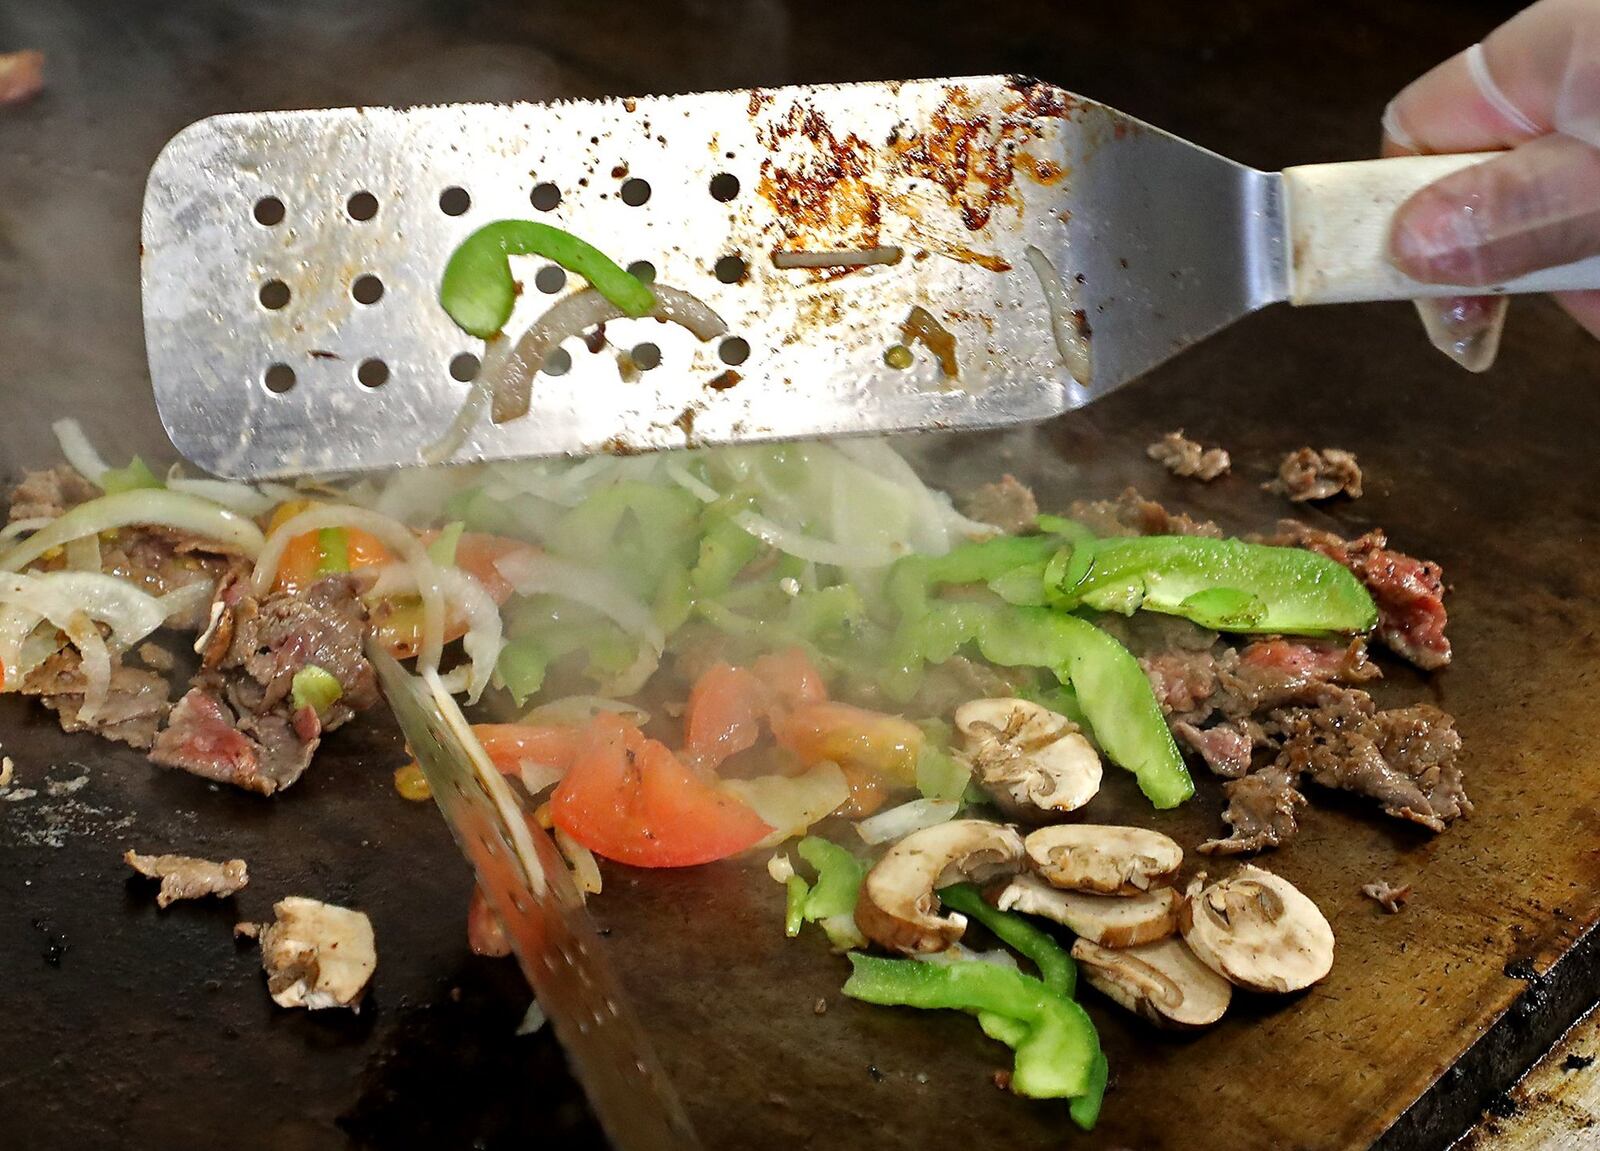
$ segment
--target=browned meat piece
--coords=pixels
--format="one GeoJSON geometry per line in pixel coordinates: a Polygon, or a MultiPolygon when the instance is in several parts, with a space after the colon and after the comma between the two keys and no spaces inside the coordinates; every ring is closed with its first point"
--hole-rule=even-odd
{"type": "Polygon", "coordinates": [[[1176,476],[1195,478],[1205,483],[1229,472],[1231,465],[1231,458],[1226,450],[1219,448],[1206,449],[1198,442],[1185,437],[1183,429],[1168,433],[1145,449],[1150,458],[1159,462],[1176,476]]]}
{"type": "MultiPolygon", "coordinates": [[[[250,566],[242,557],[219,554],[215,542],[160,527],[140,526],[121,530],[101,545],[103,571],[127,580],[152,595],[161,595],[197,583],[217,584],[226,576],[235,577],[250,566]]],[[[169,625],[182,630],[200,630],[207,618],[203,609],[169,620],[169,625]]]]}
{"type": "Polygon", "coordinates": [[[99,490],[71,466],[64,464],[54,468],[27,472],[12,494],[8,521],[39,518],[54,518],[70,508],[99,495],[99,490]]]}
{"type": "Polygon", "coordinates": [[[1362,894],[1376,901],[1386,911],[1393,914],[1401,911],[1412,893],[1412,885],[1408,884],[1395,887],[1386,880],[1379,880],[1362,886],[1360,890],[1362,894]]]}
{"type": "Polygon", "coordinates": [[[1457,762],[1462,743],[1450,716],[1428,704],[1380,711],[1370,696],[1358,690],[1327,687],[1316,706],[1286,709],[1273,714],[1270,722],[1284,737],[1278,764],[1297,774],[1308,774],[1318,784],[1376,798],[1385,813],[1438,831],[1472,810],[1457,762]]]}
{"type": "Polygon", "coordinates": [[[200,687],[195,687],[173,707],[166,727],[156,738],[150,757],[153,763],[267,795],[293,784],[306,769],[319,742],[315,739],[302,742],[284,716],[242,716],[237,720],[222,699],[200,687]]]}
{"type": "Polygon", "coordinates": [[[175,666],[174,658],[171,653],[157,644],[150,642],[142,643],[135,651],[141,661],[149,668],[155,671],[164,673],[171,672],[175,666]]]}
{"type": "Polygon", "coordinates": [[[1223,789],[1229,803],[1222,817],[1232,830],[1227,838],[1203,842],[1198,849],[1203,854],[1234,855],[1278,847],[1298,832],[1297,809],[1306,805],[1306,799],[1296,786],[1299,775],[1276,764],[1225,784],[1223,789]]]}
{"type": "Polygon", "coordinates": [[[1320,552],[1349,568],[1367,588],[1379,608],[1378,637],[1397,654],[1427,671],[1446,666],[1451,660],[1451,645],[1445,634],[1448,616],[1442,601],[1444,590],[1441,568],[1436,563],[1421,560],[1388,548],[1385,534],[1377,529],[1351,541],[1293,520],[1283,520],[1275,534],[1262,541],[1283,546],[1297,546],[1320,552]]]}
{"type": "Polygon", "coordinates": [[[157,901],[158,907],[165,908],[175,901],[211,896],[228,897],[248,884],[247,866],[244,860],[234,859],[220,863],[190,856],[167,854],[151,856],[129,850],[124,855],[124,861],[141,875],[161,880],[157,901]]]}
{"type": "Polygon", "coordinates": [[[993,525],[1007,532],[1016,533],[1027,531],[1034,527],[1039,511],[1038,505],[1031,489],[1007,473],[998,482],[983,484],[973,491],[963,503],[963,511],[970,518],[993,525]]]}
{"type": "Polygon", "coordinates": [[[1164,712],[1177,716],[1198,716],[1202,718],[1212,710],[1209,701],[1219,686],[1217,655],[1210,651],[1173,650],[1148,656],[1139,661],[1164,712]]]}
{"type": "Polygon", "coordinates": [[[56,711],[62,728],[67,732],[91,731],[108,739],[123,742],[140,749],[149,749],[169,708],[169,683],[150,670],[113,665],[107,700],[94,719],[85,722],[80,715],[85,685],[76,650],[69,647],[55,653],[26,677],[19,691],[39,698],[44,705],[56,711]]]}
{"type": "Polygon", "coordinates": [[[18,104],[26,101],[42,90],[44,83],[44,54],[36,50],[24,50],[15,52],[0,54],[0,106],[18,104]]]}
{"type": "Polygon", "coordinates": [[[1321,686],[1330,683],[1354,684],[1382,677],[1380,669],[1368,659],[1365,641],[1357,637],[1346,644],[1276,638],[1253,642],[1241,650],[1236,662],[1222,671],[1221,680],[1226,696],[1217,703],[1223,713],[1234,716],[1248,715],[1314,697],[1321,686]]]}
{"type": "Polygon", "coordinates": [[[1246,730],[1243,722],[1225,722],[1206,729],[1201,729],[1190,723],[1181,721],[1172,725],[1173,734],[1199,754],[1214,774],[1229,779],[1239,779],[1249,773],[1255,741],[1250,731],[1246,730]]]}
{"type": "Polygon", "coordinates": [[[1088,501],[1074,501],[1069,510],[1070,517],[1083,523],[1099,536],[1152,535],[1190,535],[1220,538],[1223,533],[1217,525],[1209,521],[1196,520],[1182,513],[1172,513],[1158,503],[1144,498],[1135,488],[1129,487],[1114,500],[1088,501]]]}
{"type": "Polygon", "coordinates": [[[1341,449],[1331,448],[1320,451],[1307,447],[1288,454],[1280,464],[1277,477],[1263,486],[1265,490],[1282,493],[1295,502],[1328,499],[1343,492],[1353,499],[1362,496],[1362,473],[1354,454],[1341,449]]]}

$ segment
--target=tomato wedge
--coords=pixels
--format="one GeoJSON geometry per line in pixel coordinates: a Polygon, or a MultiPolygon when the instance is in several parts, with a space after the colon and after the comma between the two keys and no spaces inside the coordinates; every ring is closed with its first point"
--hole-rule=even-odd
{"type": "Polygon", "coordinates": [[[774,705],[790,709],[827,700],[827,693],[823,677],[802,648],[794,647],[783,651],[762,656],[755,661],[752,669],[756,677],[768,688],[774,705]]]}
{"type": "MultiPolygon", "coordinates": [[[[275,590],[293,592],[316,582],[325,574],[321,570],[325,559],[321,531],[312,531],[292,538],[284,550],[275,578],[275,590]]],[[[393,557],[388,548],[374,536],[357,528],[342,527],[328,530],[339,534],[348,568],[353,571],[390,562],[393,557]]],[[[268,525],[268,532],[275,530],[293,516],[317,506],[317,500],[291,500],[279,505],[274,511],[268,525]]]]}
{"type": "Polygon", "coordinates": [[[558,725],[508,724],[475,724],[472,729],[493,763],[503,774],[516,775],[524,761],[529,760],[565,772],[569,769],[587,740],[585,729],[558,725]]]}
{"type": "Polygon", "coordinates": [[[849,774],[854,769],[870,771],[893,783],[915,784],[917,758],[924,738],[920,729],[906,719],[837,702],[821,702],[800,707],[787,714],[773,717],[772,726],[777,743],[795,753],[806,766],[824,760],[835,762],[849,774]]]}
{"type": "Polygon", "coordinates": [[[638,728],[614,714],[604,713],[593,718],[585,744],[551,798],[552,822],[599,856],[640,867],[685,867],[725,858],[753,846],[773,830],[743,802],[717,790],[689,769],[661,743],[645,738],[638,728]]]}
{"type": "Polygon", "coordinates": [[[731,756],[755,746],[762,734],[762,722],[767,712],[767,688],[752,671],[724,663],[715,665],[701,676],[690,693],[685,714],[685,756],[699,768],[711,770],[731,756]]]}

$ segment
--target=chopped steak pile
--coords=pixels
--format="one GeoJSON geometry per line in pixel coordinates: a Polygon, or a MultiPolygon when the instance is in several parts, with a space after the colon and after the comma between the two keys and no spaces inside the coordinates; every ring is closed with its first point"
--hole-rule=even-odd
{"type": "Polygon", "coordinates": [[[1280,464],[1276,478],[1264,486],[1267,490],[1281,493],[1294,502],[1300,502],[1329,499],[1343,492],[1353,499],[1362,496],[1362,472],[1353,453],[1337,448],[1318,450],[1306,447],[1288,454],[1280,464]]]}
{"type": "Polygon", "coordinates": [[[1360,890],[1362,894],[1376,901],[1383,909],[1391,914],[1399,913],[1408,901],[1412,892],[1412,886],[1408,884],[1397,886],[1392,885],[1386,880],[1379,880],[1362,886],[1360,890]]]}
{"type": "Polygon", "coordinates": [[[970,518],[996,526],[1007,532],[1024,532],[1034,527],[1039,511],[1033,491],[1010,474],[1006,474],[997,482],[980,485],[963,502],[963,510],[970,518]]]}
{"type": "Polygon", "coordinates": [[[246,862],[237,858],[220,863],[189,856],[170,854],[151,856],[129,850],[124,855],[125,862],[140,874],[161,881],[157,899],[158,907],[165,908],[175,901],[200,898],[210,895],[227,897],[244,888],[249,881],[246,862]]]}
{"type": "Polygon", "coordinates": [[[213,606],[215,622],[204,638],[201,670],[189,692],[174,707],[167,727],[157,738],[151,757],[154,762],[267,795],[293,784],[308,767],[323,732],[337,727],[378,700],[375,673],[362,651],[367,618],[352,575],[329,576],[304,591],[275,593],[259,600],[243,592],[241,583],[225,581],[213,606]],[[309,666],[318,666],[338,679],[342,696],[320,715],[310,704],[295,709],[291,692],[294,674],[309,666]]]}
{"type": "Polygon", "coordinates": [[[1203,482],[1209,482],[1228,472],[1231,466],[1231,459],[1228,452],[1221,448],[1206,449],[1198,442],[1185,437],[1183,429],[1168,433],[1147,447],[1146,453],[1150,458],[1159,462],[1176,476],[1195,478],[1203,482]]]}
{"type": "Polygon", "coordinates": [[[1069,517],[1082,523],[1098,535],[1109,536],[1156,535],[1187,535],[1221,538],[1224,532],[1213,522],[1194,519],[1182,513],[1173,513],[1155,501],[1146,499],[1134,488],[1128,487],[1114,500],[1076,501],[1069,507],[1069,517]]]}
{"type": "Polygon", "coordinates": [[[108,699],[91,720],[80,716],[86,686],[76,649],[69,647],[58,650],[27,676],[20,690],[25,694],[39,697],[42,703],[58,713],[62,728],[69,732],[92,731],[107,739],[123,742],[142,750],[150,749],[158,729],[169,712],[169,683],[153,670],[123,666],[113,666],[108,699]]]}

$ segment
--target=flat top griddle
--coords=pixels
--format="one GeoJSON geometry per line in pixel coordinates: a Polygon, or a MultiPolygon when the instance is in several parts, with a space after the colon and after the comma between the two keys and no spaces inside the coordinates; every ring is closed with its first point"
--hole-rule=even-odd
{"type": "MultiPolygon", "coordinates": [[[[1430,680],[1394,670],[1384,692],[1435,701],[1459,717],[1477,814],[1437,839],[1324,795],[1294,848],[1268,860],[1320,902],[1339,934],[1340,957],[1328,982],[1303,998],[1244,1007],[1207,1035],[1170,1041],[1090,999],[1116,1073],[1101,1130],[1077,1139],[1059,1108],[1020,1101],[989,1085],[999,1055],[966,1018],[865,1008],[838,998],[844,971],[818,938],[782,938],[779,891],[752,861],[666,874],[610,866],[595,911],[662,1055],[709,1146],[1314,1148],[1442,1146],[1597,994],[1594,924],[1600,912],[1600,756],[1589,731],[1600,619],[1600,479],[1591,444],[1600,419],[1600,351],[1545,302],[1518,303],[1497,370],[1467,378],[1432,353],[1401,306],[1264,313],[1093,409],[1028,434],[925,442],[921,461],[935,480],[955,488],[1008,470],[1037,486],[1046,505],[1134,484],[1243,529],[1268,525],[1283,507],[1256,489],[1282,451],[1310,442],[1355,449],[1368,471],[1368,496],[1337,511],[1347,533],[1383,524],[1400,546],[1444,563],[1459,664],[1430,680]],[[1209,488],[1169,479],[1141,456],[1146,441],[1175,426],[1233,449],[1237,474],[1209,488]],[[1415,883],[1412,907],[1387,917],[1356,890],[1378,876],[1415,883]]],[[[0,698],[0,743],[36,797],[0,806],[0,1119],[8,1145],[35,1148],[598,1146],[598,1134],[549,1037],[512,1037],[528,995],[512,966],[469,956],[462,926],[469,876],[432,808],[400,801],[390,779],[403,754],[395,731],[370,719],[333,735],[302,784],[268,801],[148,767],[137,754],[58,731],[52,716],[0,698]],[[276,1011],[265,995],[254,949],[233,943],[229,927],[292,892],[363,906],[375,922],[381,965],[361,1015],[276,1011]],[[248,858],[253,882],[230,906],[201,902],[160,912],[119,861],[127,846],[248,858]]],[[[1171,5],[915,4],[823,8],[786,2],[578,4],[288,3],[268,7],[152,2],[0,6],[0,47],[43,47],[51,88],[29,107],[0,111],[0,459],[5,472],[54,461],[47,422],[71,412],[112,451],[166,455],[143,373],[137,293],[137,211],[144,172],[162,142],[187,121],[227,109],[580,95],[987,70],[1038,72],[1262,167],[1368,154],[1383,101],[1404,81],[1504,19],[1510,5],[1389,2],[1171,5]]],[[[1097,801],[1097,817],[1156,823],[1190,846],[1217,828],[1218,789],[1159,821],[1120,782],[1097,801]]]]}

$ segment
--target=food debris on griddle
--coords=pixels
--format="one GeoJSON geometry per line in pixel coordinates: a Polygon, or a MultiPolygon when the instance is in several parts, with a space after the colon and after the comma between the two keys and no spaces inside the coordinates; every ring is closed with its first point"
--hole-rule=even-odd
{"type": "Polygon", "coordinates": [[[1318,501],[1331,498],[1342,493],[1354,500],[1363,494],[1363,475],[1354,453],[1336,448],[1316,450],[1306,446],[1288,454],[1279,465],[1277,477],[1263,486],[1265,490],[1281,493],[1294,502],[1318,501]]]}
{"type": "Polygon", "coordinates": [[[202,898],[207,896],[228,897],[245,887],[248,882],[248,870],[244,860],[236,859],[218,862],[196,857],[175,854],[145,855],[130,849],[123,856],[125,862],[141,875],[161,881],[156,900],[158,907],[165,908],[175,901],[202,898]]]}
{"type": "MultiPolygon", "coordinates": [[[[283,1007],[314,1010],[343,1006],[357,1012],[376,965],[375,939],[370,921],[364,913],[307,898],[290,896],[274,905],[275,922],[258,926],[263,968],[268,978],[268,989],[275,1003],[283,1007]]],[[[234,930],[237,936],[250,937],[252,925],[241,924],[234,930]]]]}
{"type": "Polygon", "coordinates": [[[1221,448],[1208,448],[1184,435],[1183,428],[1166,434],[1146,448],[1146,455],[1159,462],[1176,476],[1194,478],[1204,482],[1209,482],[1227,473],[1232,465],[1229,453],[1221,448]]]}
{"type": "Polygon", "coordinates": [[[1401,911],[1412,894],[1412,884],[1394,885],[1385,880],[1381,879],[1364,885],[1360,889],[1361,893],[1377,902],[1386,912],[1393,914],[1401,911]]]}

